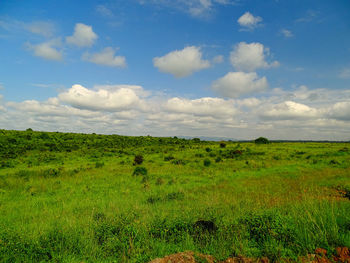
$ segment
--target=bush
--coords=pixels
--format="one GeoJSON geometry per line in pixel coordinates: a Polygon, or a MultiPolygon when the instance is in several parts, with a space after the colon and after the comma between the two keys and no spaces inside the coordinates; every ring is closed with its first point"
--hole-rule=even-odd
{"type": "Polygon", "coordinates": [[[211,161],[209,159],[205,159],[203,162],[204,166],[208,167],[209,165],[210,167],[211,161]]]}
{"type": "Polygon", "coordinates": [[[255,144],[269,144],[269,140],[268,139],[263,137],[260,137],[254,140],[255,144]]]}
{"type": "Polygon", "coordinates": [[[220,148],[225,148],[226,147],[226,143],[222,142],[220,144],[220,148]]]}
{"type": "Polygon", "coordinates": [[[134,159],[134,165],[139,165],[143,163],[144,159],[142,155],[136,155],[134,159]]]}
{"type": "Polygon", "coordinates": [[[221,157],[217,157],[215,160],[216,163],[218,163],[222,161],[222,158],[221,157]]]}
{"type": "Polygon", "coordinates": [[[148,173],[147,169],[144,167],[137,167],[134,169],[133,176],[143,175],[141,176],[146,176],[148,173]]]}
{"type": "Polygon", "coordinates": [[[212,149],[208,147],[204,150],[206,150],[207,153],[208,151],[208,153],[212,151],[212,149]]]}

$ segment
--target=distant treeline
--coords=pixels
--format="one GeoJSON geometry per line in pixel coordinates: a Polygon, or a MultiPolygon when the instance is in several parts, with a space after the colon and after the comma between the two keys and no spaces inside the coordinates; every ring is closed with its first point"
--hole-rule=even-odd
{"type": "Polygon", "coordinates": [[[154,145],[172,145],[176,144],[181,145],[186,145],[196,143],[200,143],[200,139],[196,138],[190,140],[173,137],[162,137],[140,136],[135,137],[131,136],[111,135],[86,134],[74,133],[46,132],[33,131],[32,129],[27,129],[26,131],[4,130],[0,130],[0,158],[15,158],[19,155],[29,151],[35,151],[68,152],[79,150],[83,150],[96,149],[102,151],[112,152],[131,147],[138,147],[154,145]]]}

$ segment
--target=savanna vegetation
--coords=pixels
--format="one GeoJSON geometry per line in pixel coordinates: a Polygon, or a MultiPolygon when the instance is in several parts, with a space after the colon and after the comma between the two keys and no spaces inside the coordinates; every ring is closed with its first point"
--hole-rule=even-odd
{"type": "Polygon", "coordinates": [[[196,139],[188,140],[176,138],[132,137],[108,135],[37,132],[28,129],[27,131],[14,131],[0,130],[0,262],[144,262],[173,253],[189,250],[212,255],[219,260],[238,255],[250,257],[268,257],[271,261],[296,260],[320,247],[327,249],[330,255],[339,246],[350,246],[350,143],[285,142],[281,143],[261,139],[250,142],[207,142],[196,139]]]}

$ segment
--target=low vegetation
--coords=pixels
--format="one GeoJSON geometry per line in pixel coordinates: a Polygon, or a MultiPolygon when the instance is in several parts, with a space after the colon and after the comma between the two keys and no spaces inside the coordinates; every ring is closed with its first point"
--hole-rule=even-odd
{"type": "Polygon", "coordinates": [[[206,142],[197,138],[190,140],[176,138],[132,137],[113,135],[81,134],[37,132],[29,129],[25,132],[0,130],[0,262],[147,262],[159,257],[185,251],[211,255],[220,261],[240,255],[252,258],[268,257],[271,261],[294,260],[314,252],[317,247],[325,248],[330,256],[337,247],[350,247],[350,143],[305,143],[271,142],[267,143],[245,142],[206,142]]]}

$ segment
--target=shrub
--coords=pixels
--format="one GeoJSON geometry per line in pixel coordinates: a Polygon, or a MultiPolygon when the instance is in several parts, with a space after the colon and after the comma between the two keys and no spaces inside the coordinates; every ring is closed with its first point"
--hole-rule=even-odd
{"type": "Polygon", "coordinates": [[[208,147],[204,150],[206,150],[207,153],[208,151],[208,153],[212,151],[212,149],[208,147]]]}
{"type": "Polygon", "coordinates": [[[143,175],[141,176],[146,176],[148,173],[147,169],[144,167],[137,167],[134,169],[133,176],[143,175]]]}
{"type": "Polygon", "coordinates": [[[208,167],[209,165],[210,167],[211,161],[209,159],[205,159],[203,162],[204,166],[208,167]]]}
{"type": "Polygon", "coordinates": [[[139,165],[143,163],[144,159],[142,155],[136,155],[134,159],[134,165],[139,165]]]}
{"type": "Polygon", "coordinates": [[[215,160],[216,163],[218,163],[222,161],[222,158],[221,157],[217,157],[215,160]]]}
{"type": "Polygon", "coordinates": [[[260,137],[254,140],[255,144],[269,144],[269,140],[267,138],[263,137],[260,137]]]}
{"type": "Polygon", "coordinates": [[[226,147],[226,143],[222,142],[220,144],[220,148],[225,148],[226,147]]]}

